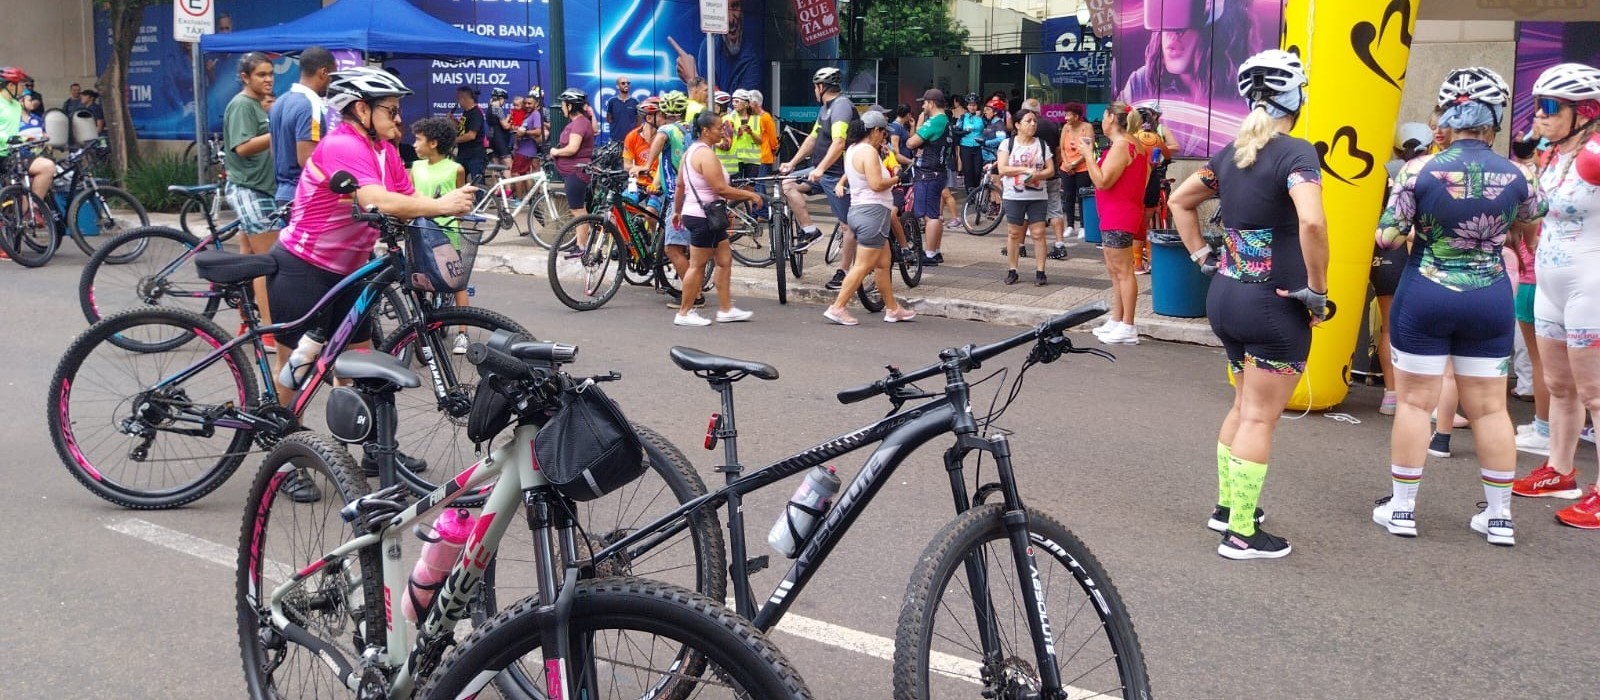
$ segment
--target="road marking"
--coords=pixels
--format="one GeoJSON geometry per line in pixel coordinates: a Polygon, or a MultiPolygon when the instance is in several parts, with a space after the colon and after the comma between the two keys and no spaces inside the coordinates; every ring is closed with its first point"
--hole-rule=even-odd
{"type": "MultiPolygon", "coordinates": [[[[894,658],[894,640],[881,636],[794,614],[786,614],[777,627],[778,631],[815,642],[891,662],[894,658]]],[[[224,567],[236,569],[237,550],[214,542],[137,518],[126,518],[106,523],[107,529],[224,567]]],[[[938,674],[977,684],[980,666],[977,662],[933,650],[930,654],[930,670],[938,674]]],[[[268,562],[268,571],[273,573],[272,578],[279,581],[287,580],[294,570],[279,562],[268,562]]],[[[1068,686],[1068,698],[1090,697],[1096,694],[1084,689],[1068,686]]],[[[734,607],[733,600],[727,600],[727,606],[734,607]]]]}

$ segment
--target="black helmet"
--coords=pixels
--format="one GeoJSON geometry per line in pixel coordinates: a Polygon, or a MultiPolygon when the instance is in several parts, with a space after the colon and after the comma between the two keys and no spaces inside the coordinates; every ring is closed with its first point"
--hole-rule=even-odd
{"type": "Polygon", "coordinates": [[[497,87],[492,89],[491,93],[491,97],[504,99],[509,97],[508,91],[503,88],[497,87]]]}

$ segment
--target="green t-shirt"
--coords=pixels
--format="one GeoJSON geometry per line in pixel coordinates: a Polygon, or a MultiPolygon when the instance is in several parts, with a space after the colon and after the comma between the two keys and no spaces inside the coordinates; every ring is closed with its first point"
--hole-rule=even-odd
{"type": "Polygon", "coordinates": [[[241,157],[234,150],[236,146],[269,131],[268,113],[255,98],[241,92],[233,97],[227,106],[224,114],[225,164],[229,180],[237,185],[265,193],[273,193],[276,187],[270,148],[248,157],[241,157]]]}
{"type": "MultiPolygon", "coordinates": [[[[462,167],[452,159],[445,158],[435,163],[430,163],[424,158],[411,163],[410,174],[415,191],[418,196],[437,198],[456,189],[458,173],[462,167]]],[[[460,248],[460,237],[458,224],[454,217],[435,217],[434,221],[441,227],[454,246],[460,248]]]]}
{"type": "Polygon", "coordinates": [[[0,156],[10,155],[10,146],[5,143],[13,136],[17,135],[20,130],[20,126],[23,109],[19,101],[12,99],[8,96],[0,96],[0,156]]]}

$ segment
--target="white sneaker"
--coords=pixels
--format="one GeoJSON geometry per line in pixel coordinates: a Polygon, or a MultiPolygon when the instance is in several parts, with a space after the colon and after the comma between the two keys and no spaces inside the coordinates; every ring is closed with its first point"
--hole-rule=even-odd
{"type": "Polygon", "coordinates": [[[455,337],[453,342],[452,353],[456,355],[462,355],[466,354],[470,343],[468,339],[464,333],[458,332],[455,337]]]}
{"type": "Polygon", "coordinates": [[[1373,522],[1382,526],[1391,534],[1404,537],[1417,537],[1417,529],[1414,516],[1414,504],[1408,503],[1395,503],[1391,496],[1380,499],[1373,510],[1372,515],[1373,522]]]}
{"type": "Polygon", "coordinates": [[[1098,337],[1103,337],[1107,334],[1119,330],[1123,324],[1117,321],[1109,321],[1096,328],[1091,332],[1098,337]]]}
{"type": "Polygon", "coordinates": [[[748,320],[753,316],[752,312],[740,309],[736,307],[730,307],[729,311],[717,311],[715,318],[716,322],[721,323],[725,323],[740,322],[748,320]]]}
{"type": "Polygon", "coordinates": [[[1521,436],[1534,433],[1536,429],[1533,423],[1516,425],[1516,435],[1520,437],[1521,436]]]}
{"type": "Polygon", "coordinates": [[[1517,450],[1533,454],[1549,456],[1550,437],[1546,435],[1540,435],[1536,432],[1530,432],[1517,435],[1515,442],[1517,450]]]}
{"type": "Polygon", "coordinates": [[[1137,345],[1140,341],[1139,335],[1135,326],[1122,324],[1120,328],[1098,337],[1102,343],[1110,345],[1137,345]]]}
{"type": "Polygon", "coordinates": [[[1470,522],[1470,526],[1474,531],[1484,535],[1489,543],[1501,546],[1514,546],[1514,530],[1512,520],[1508,514],[1497,514],[1493,515],[1486,509],[1473,517],[1470,522]]]}
{"type": "Polygon", "coordinates": [[[674,320],[674,325],[681,326],[705,326],[710,325],[712,321],[701,316],[696,311],[692,310],[685,314],[676,314],[674,320]]]}

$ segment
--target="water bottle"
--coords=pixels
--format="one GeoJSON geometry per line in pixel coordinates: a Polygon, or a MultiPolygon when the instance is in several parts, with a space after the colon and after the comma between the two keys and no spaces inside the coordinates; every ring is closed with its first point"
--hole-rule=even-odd
{"type": "Polygon", "coordinates": [[[465,544],[477,521],[466,508],[445,510],[435,521],[432,527],[435,536],[432,540],[418,533],[418,537],[425,541],[420,557],[410,577],[407,592],[403,602],[403,613],[408,621],[417,622],[420,610],[425,610],[460,557],[465,544]]]}
{"type": "Polygon", "coordinates": [[[279,383],[283,386],[298,390],[305,383],[312,373],[314,363],[326,342],[314,333],[309,332],[303,335],[279,374],[279,383]]]}
{"type": "Polygon", "coordinates": [[[841,482],[834,467],[830,465],[816,467],[808,472],[804,481],[795,492],[769,533],[768,542],[778,552],[791,559],[797,556],[801,546],[809,537],[814,526],[831,505],[833,496],[840,490],[841,482]]]}

